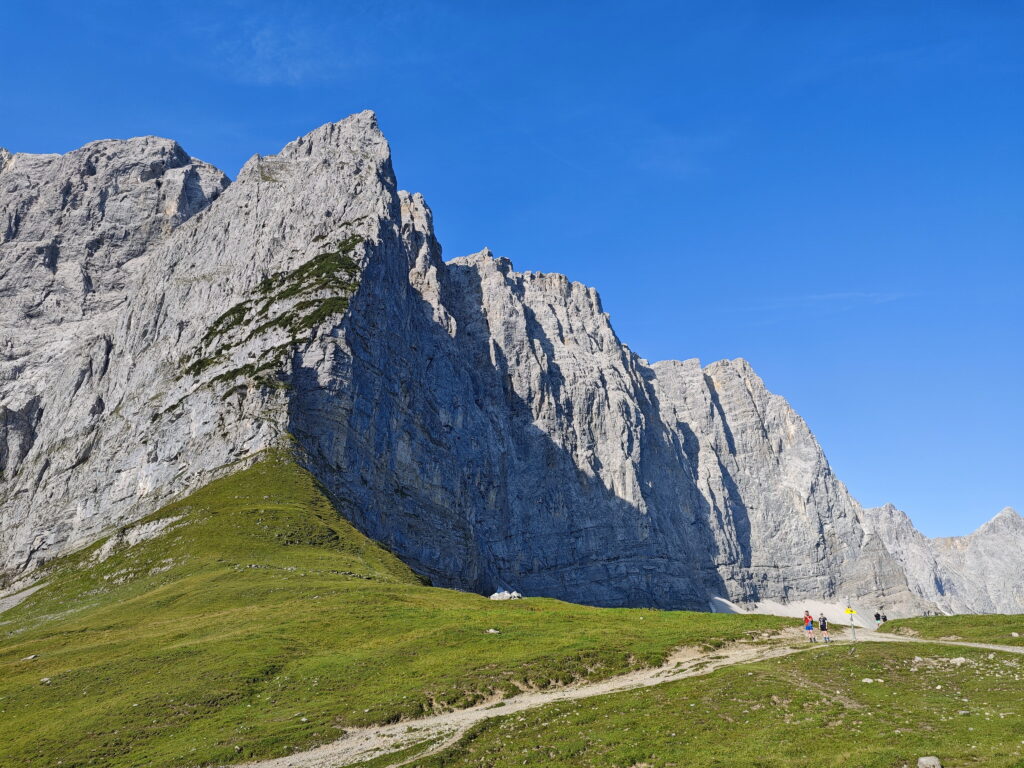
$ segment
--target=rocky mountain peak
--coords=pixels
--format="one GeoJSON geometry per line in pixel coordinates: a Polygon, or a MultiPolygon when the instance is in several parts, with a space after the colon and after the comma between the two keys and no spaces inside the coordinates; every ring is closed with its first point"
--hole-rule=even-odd
{"type": "MultiPolygon", "coordinates": [[[[369,110],[314,130],[270,156],[253,155],[234,183],[172,141],[153,137],[95,142],[66,155],[0,155],[0,345],[0,569],[17,573],[143,515],[167,499],[250,462],[268,447],[288,442],[330,494],[342,514],[437,585],[488,592],[501,588],[595,604],[706,609],[715,596],[742,602],[861,598],[896,615],[938,605],[939,545],[924,540],[893,506],[880,515],[861,508],[835,476],[808,426],[782,397],[771,393],[746,360],[646,363],[619,341],[595,289],[553,273],[519,272],[488,249],[444,263],[425,199],[396,188],[388,144],[369,110]]],[[[951,581],[944,594],[978,609],[1016,605],[1012,588],[951,581]]],[[[994,563],[994,536],[970,544],[994,563]]]]}
{"type": "Polygon", "coordinates": [[[390,147],[379,127],[375,113],[369,109],[339,121],[325,124],[287,144],[276,157],[283,158],[318,157],[335,155],[339,153],[353,157],[363,157],[390,160],[390,147]]]}
{"type": "Polygon", "coordinates": [[[982,525],[974,534],[985,534],[1001,532],[1008,533],[1024,532],[1024,518],[1014,509],[1008,506],[1004,508],[991,519],[982,525]]]}

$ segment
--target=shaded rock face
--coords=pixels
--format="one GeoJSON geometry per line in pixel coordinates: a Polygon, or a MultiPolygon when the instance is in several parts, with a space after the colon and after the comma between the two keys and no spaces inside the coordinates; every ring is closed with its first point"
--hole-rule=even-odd
{"type": "Polygon", "coordinates": [[[164,139],[99,142],[63,156],[0,155],[0,295],[4,295],[0,389],[0,566],[11,574],[91,539],[283,441],[292,443],[350,520],[437,584],[486,593],[507,589],[588,603],[706,609],[712,596],[740,602],[813,598],[872,599],[898,613],[920,611],[936,602],[908,583],[906,561],[836,479],[806,424],[739,359],[703,367],[695,360],[647,364],[618,340],[594,290],[557,275],[519,272],[487,251],[444,263],[424,199],[397,190],[388,147],[371,113],[362,113],[299,138],[274,156],[251,158],[234,183],[164,139]]]}

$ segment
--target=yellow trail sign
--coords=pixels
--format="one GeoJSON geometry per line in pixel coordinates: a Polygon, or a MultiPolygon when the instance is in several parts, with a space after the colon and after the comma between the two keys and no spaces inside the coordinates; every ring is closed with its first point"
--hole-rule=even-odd
{"type": "Polygon", "coordinates": [[[844,612],[846,614],[852,615],[857,613],[855,609],[850,608],[846,608],[844,612]]]}

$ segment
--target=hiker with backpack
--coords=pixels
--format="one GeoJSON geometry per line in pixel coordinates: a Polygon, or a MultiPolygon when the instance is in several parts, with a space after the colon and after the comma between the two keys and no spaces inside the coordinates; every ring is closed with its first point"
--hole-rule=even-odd
{"type": "Polygon", "coordinates": [[[809,642],[816,642],[816,639],[814,635],[814,627],[813,618],[809,612],[805,610],[803,619],[804,623],[804,628],[806,631],[809,642]]]}

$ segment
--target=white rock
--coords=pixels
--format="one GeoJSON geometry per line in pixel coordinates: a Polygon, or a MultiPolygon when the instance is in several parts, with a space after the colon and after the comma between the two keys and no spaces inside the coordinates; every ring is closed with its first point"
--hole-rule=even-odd
{"type": "Polygon", "coordinates": [[[490,595],[490,600],[510,600],[521,599],[522,595],[517,591],[499,591],[501,592],[496,592],[490,595]]]}

